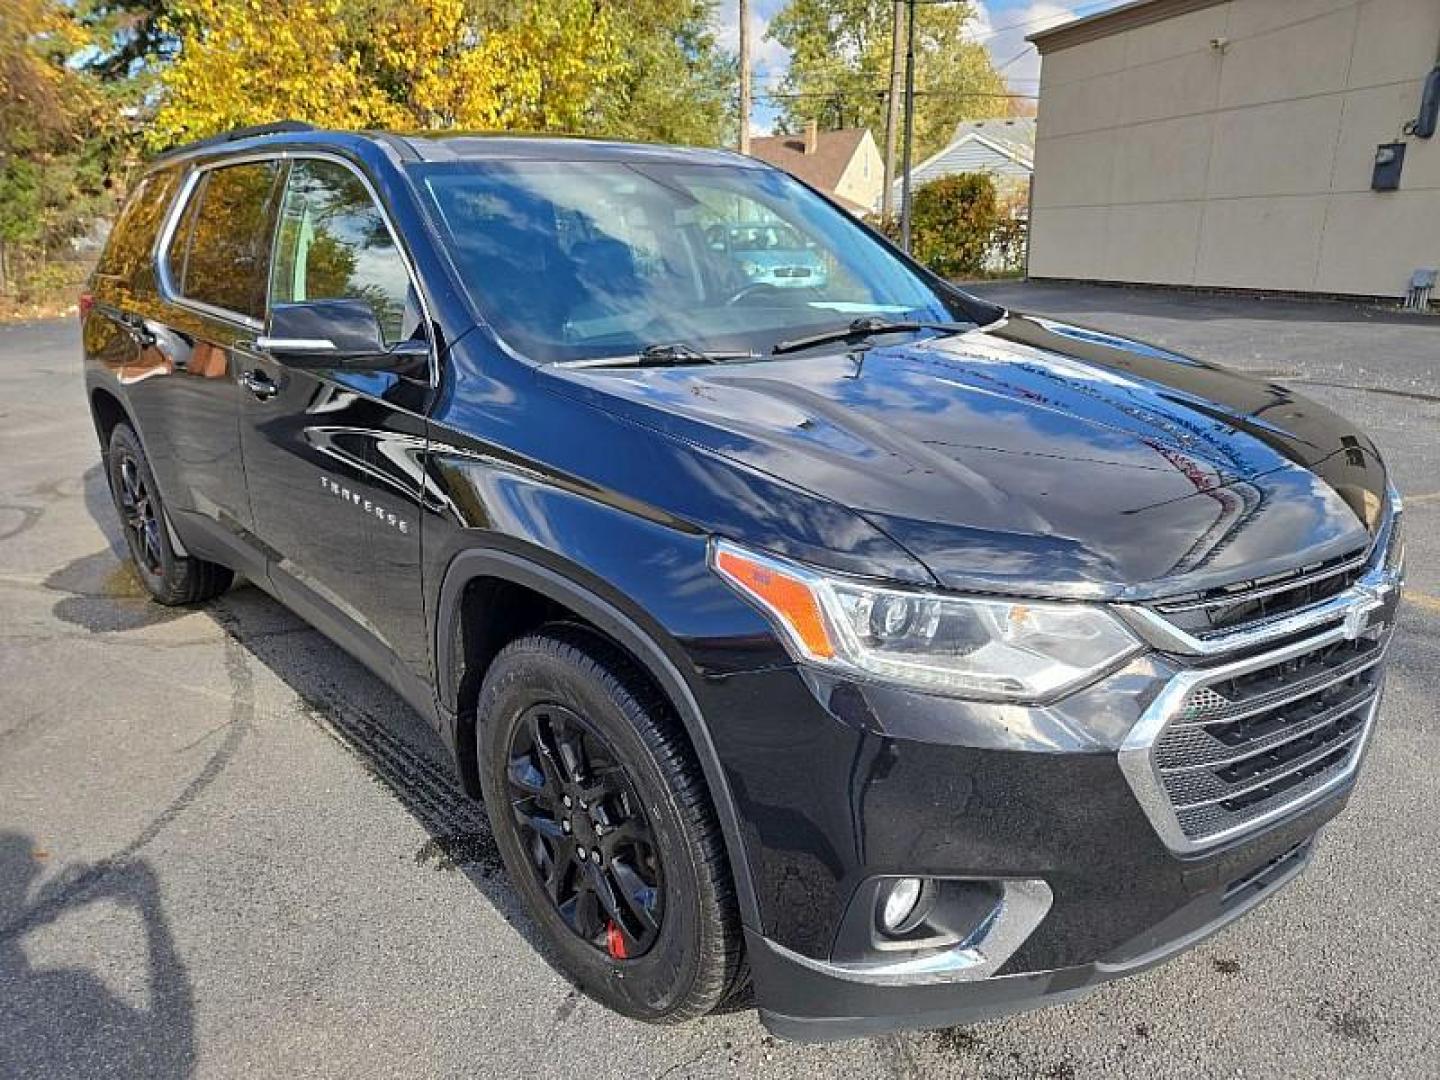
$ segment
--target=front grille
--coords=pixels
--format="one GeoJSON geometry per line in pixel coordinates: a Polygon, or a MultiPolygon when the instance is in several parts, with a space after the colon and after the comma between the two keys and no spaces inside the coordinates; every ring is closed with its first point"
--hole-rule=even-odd
{"type": "Polygon", "coordinates": [[[1392,511],[1369,551],[1290,573],[1151,603],[1139,624],[1157,632],[1152,641],[1162,649],[1177,642],[1176,657],[1201,666],[1183,668],[1152,703],[1122,747],[1120,765],[1163,839],[1174,851],[1194,851],[1257,828],[1320,796],[1355,772],[1381,692],[1384,654],[1393,625],[1401,577],[1400,515],[1392,511]]]}
{"type": "Polygon", "coordinates": [[[1235,830],[1327,784],[1352,764],[1379,688],[1383,642],[1373,637],[1332,643],[1264,667],[1197,685],[1189,692],[1154,744],[1151,759],[1183,835],[1192,842],[1235,830]]]}

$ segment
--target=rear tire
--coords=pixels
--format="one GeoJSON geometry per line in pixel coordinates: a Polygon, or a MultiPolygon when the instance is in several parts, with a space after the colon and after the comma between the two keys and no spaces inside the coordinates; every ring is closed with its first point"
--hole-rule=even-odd
{"type": "Polygon", "coordinates": [[[511,643],[493,660],[480,691],[476,733],[481,782],[495,837],[516,888],[549,942],[558,968],[589,995],[621,1014],[651,1022],[674,1023],[696,1018],[726,1004],[746,980],[738,914],[721,832],[692,751],[665,703],[620,650],[580,627],[552,626],[511,643]]]}
{"type": "Polygon", "coordinates": [[[112,432],[106,457],[107,473],[113,498],[137,576],[155,601],[167,606],[186,605],[208,600],[225,591],[233,581],[233,572],[227,567],[175,552],[163,503],[138,436],[130,426],[121,422],[112,432]]]}

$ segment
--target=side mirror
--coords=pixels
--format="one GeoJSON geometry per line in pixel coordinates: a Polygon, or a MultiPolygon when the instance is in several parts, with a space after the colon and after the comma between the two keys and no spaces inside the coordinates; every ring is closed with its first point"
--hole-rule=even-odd
{"type": "MultiPolygon", "coordinates": [[[[304,369],[347,368],[354,370],[390,370],[413,365],[420,357],[422,342],[402,342],[393,347],[387,346],[374,310],[367,301],[355,299],[330,299],[272,305],[269,334],[256,339],[256,347],[291,366],[304,369]]],[[[428,357],[428,345],[423,354],[428,357]]]]}

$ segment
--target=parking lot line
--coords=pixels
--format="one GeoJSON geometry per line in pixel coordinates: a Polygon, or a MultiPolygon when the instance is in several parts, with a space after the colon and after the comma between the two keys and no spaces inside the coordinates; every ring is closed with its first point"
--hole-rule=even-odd
{"type": "Polygon", "coordinates": [[[1402,593],[1404,599],[1418,607],[1434,613],[1440,613],[1440,597],[1413,590],[1406,590],[1402,593]]]}

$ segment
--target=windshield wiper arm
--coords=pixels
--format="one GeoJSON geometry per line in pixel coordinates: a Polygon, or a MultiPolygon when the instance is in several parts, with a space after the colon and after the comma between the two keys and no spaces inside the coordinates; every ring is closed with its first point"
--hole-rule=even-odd
{"type": "Polygon", "coordinates": [[[882,334],[929,330],[934,330],[949,333],[960,333],[973,329],[975,324],[967,323],[916,321],[891,321],[872,316],[855,319],[846,326],[804,337],[780,342],[770,350],[775,355],[799,351],[812,347],[837,341],[858,342],[868,337],[882,334]]]}
{"type": "Polygon", "coordinates": [[[589,358],[558,362],[555,366],[565,368],[615,367],[622,366],[676,366],[715,363],[730,361],[757,359],[759,354],[749,351],[709,351],[701,350],[682,342],[649,345],[636,354],[589,358]]]}

